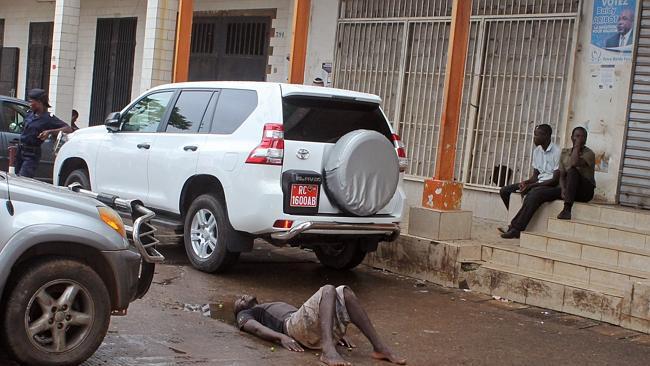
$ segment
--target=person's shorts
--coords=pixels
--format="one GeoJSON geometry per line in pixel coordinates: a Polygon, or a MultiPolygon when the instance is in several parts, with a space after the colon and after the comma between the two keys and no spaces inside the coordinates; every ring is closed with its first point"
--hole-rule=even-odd
{"type": "MultiPolygon", "coordinates": [[[[314,295],[310,298],[293,314],[286,320],[285,328],[288,335],[306,347],[312,349],[321,349],[321,338],[319,309],[323,290],[322,286],[314,295]]],[[[335,342],[342,339],[346,332],[347,326],[350,322],[349,315],[345,303],[344,293],[343,290],[348,286],[340,286],[336,288],[336,306],[335,317],[333,325],[333,334],[335,342]]]]}

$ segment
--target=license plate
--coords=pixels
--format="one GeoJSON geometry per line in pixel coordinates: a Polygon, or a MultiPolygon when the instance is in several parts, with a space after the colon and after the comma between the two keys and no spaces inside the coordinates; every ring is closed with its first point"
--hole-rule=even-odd
{"type": "Polygon", "coordinates": [[[318,198],[319,194],[319,186],[314,184],[292,184],[291,189],[290,207],[307,207],[312,208],[317,207],[318,198]]]}

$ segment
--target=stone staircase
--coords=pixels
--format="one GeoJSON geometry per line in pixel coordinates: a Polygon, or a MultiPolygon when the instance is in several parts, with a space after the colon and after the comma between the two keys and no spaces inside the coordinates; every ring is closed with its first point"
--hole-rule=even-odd
{"type": "MultiPolygon", "coordinates": [[[[650,211],[633,210],[616,206],[604,206],[592,204],[575,204],[572,221],[564,221],[554,218],[562,208],[562,202],[547,203],[538,213],[529,227],[533,230],[522,234],[519,242],[483,243],[481,249],[481,265],[477,270],[465,273],[471,289],[523,303],[578,315],[640,331],[650,334],[650,211]]],[[[520,206],[518,194],[511,204],[511,212],[516,212],[520,206]]]]}

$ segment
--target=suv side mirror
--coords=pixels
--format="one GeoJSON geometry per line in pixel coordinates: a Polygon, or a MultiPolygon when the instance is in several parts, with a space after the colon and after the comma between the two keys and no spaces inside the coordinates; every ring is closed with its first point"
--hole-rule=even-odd
{"type": "Polygon", "coordinates": [[[121,116],[120,112],[114,112],[109,114],[106,118],[104,123],[106,127],[109,132],[118,132],[120,128],[120,120],[121,116]]]}

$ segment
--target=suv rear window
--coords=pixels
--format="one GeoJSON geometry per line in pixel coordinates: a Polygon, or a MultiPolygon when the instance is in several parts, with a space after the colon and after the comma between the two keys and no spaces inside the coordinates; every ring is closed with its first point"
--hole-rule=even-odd
{"type": "Polygon", "coordinates": [[[253,90],[222,89],[219,98],[212,124],[211,133],[216,134],[230,134],[239,128],[242,124],[252,113],[257,108],[258,102],[257,92],[253,90]]]}
{"type": "Polygon", "coordinates": [[[297,96],[283,97],[284,133],[285,139],[290,140],[330,143],[335,143],[342,137],[348,133],[359,129],[372,130],[382,134],[391,140],[391,132],[387,122],[378,104],[373,103],[315,97],[297,96]]]}

